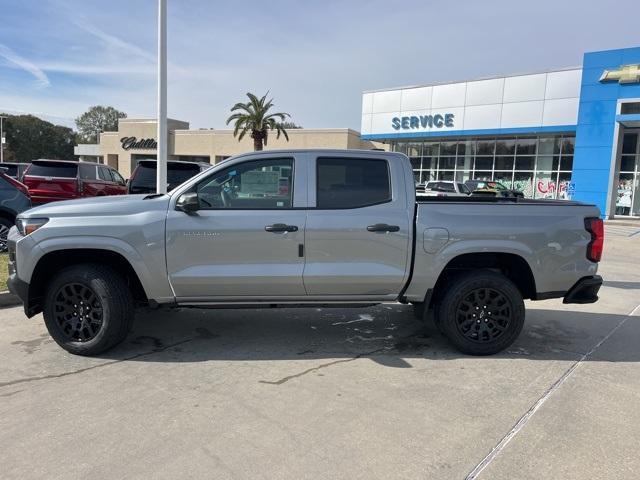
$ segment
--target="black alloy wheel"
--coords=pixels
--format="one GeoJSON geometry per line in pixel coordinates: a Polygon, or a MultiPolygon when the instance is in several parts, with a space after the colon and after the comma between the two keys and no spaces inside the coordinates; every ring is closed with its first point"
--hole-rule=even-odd
{"type": "Polygon", "coordinates": [[[64,337],[71,341],[78,342],[86,342],[96,337],[103,325],[103,310],[101,301],[94,291],[86,285],[78,283],[69,283],[61,287],[56,293],[54,299],[54,314],[56,323],[64,337]]]}
{"type": "Polygon", "coordinates": [[[490,270],[475,270],[455,276],[447,282],[446,289],[435,307],[437,312],[436,322],[439,329],[460,352],[472,355],[489,355],[497,353],[505,349],[513,343],[519,335],[524,325],[525,311],[522,295],[516,285],[503,274],[490,270]]]}
{"type": "Polygon", "coordinates": [[[510,300],[499,290],[492,288],[477,288],[468,292],[459,302],[456,317],[456,326],[461,334],[471,341],[481,343],[494,341],[506,332],[510,324],[513,309],[510,300]]]}

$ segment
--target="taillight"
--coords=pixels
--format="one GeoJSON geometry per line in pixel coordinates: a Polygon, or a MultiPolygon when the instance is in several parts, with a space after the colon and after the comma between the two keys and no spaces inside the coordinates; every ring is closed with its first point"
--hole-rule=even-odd
{"type": "Polygon", "coordinates": [[[78,178],[77,181],[77,192],[80,194],[84,193],[83,192],[83,182],[81,178],[78,178]]]}
{"type": "Polygon", "coordinates": [[[589,260],[593,262],[599,262],[602,256],[604,243],[604,224],[602,218],[585,218],[585,228],[591,235],[591,240],[587,246],[587,251],[586,255],[589,260]]]}
{"type": "Polygon", "coordinates": [[[12,178],[7,175],[3,177],[3,178],[21,192],[26,196],[29,197],[29,194],[28,187],[24,184],[12,178]]]}

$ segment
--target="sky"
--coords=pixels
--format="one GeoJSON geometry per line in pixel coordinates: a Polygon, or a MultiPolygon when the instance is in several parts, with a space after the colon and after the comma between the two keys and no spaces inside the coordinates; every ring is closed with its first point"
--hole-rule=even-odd
{"type": "MultiPolygon", "coordinates": [[[[637,19],[640,14],[639,0],[582,1],[538,0],[532,2],[460,0],[454,2],[422,0],[385,1],[283,0],[260,1],[168,0],[168,116],[190,122],[192,128],[225,128],[231,105],[244,99],[247,92],[272,96],[277,110],[290,113],[293,121],[307,128],[360,128],[361,92],[369,90],[548,70],[581,65],[583,52],[640,45],[637,19]]],[[[32,114],[73,127],[73,119],[93,105],[110,105],[126,112],[130,118],[154,117],[156,112],[156,66],[157,0],[0,0],[0,111],[32,114]]]]}

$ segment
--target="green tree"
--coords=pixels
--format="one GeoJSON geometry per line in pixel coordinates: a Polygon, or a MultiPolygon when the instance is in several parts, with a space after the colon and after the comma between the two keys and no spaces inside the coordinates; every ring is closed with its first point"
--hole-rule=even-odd
{"type": "Polygon", "coordinates": [[[70,128],[53,124],[31,115],[6,115],[3,126],[6,138],[6,143],[4,153],[4,161],[29,162],[38,158],[61,159],[73,160],[76,141],[76,133],[70,128]]]}
{"type": "Polygon", "coordinates": [[[269,130],[276,132],[278,139],[282,133],[288,142],[289,138],[286,130],[282,123],[291,115],[282,112],[274,113],[269,113],[269,110],[274,106],[272,100],[267,100],[268,91],[263,97],[259,98],[251,93],[247,93],[250,102],[245,103],[237,103],[231,108],[231,112],[236,112],[227,119],[227,125],[234,121],[234,134],[240,142],[249,131],[252,139],[254,140],[254,151],[261,151],[267,144],[269,130]]]}
{"type": "Polygon", "coordinates": [[[111,106],[93,106],[75,120],[80,135],[80,139],[84,142],[89,143],[97,143],[98,139],[98,134],[107,131],[116,131],[118,126],[118,119],[127,117],[126,113],[119,111],[111,106]]]}
{"type": "Polygon", "coordinates": [[[289,130],[294,129],[302,129],[303,127],[291,121],[283,121],[285,122],[281,122],[281,126],[284,128],[289,130]]]}

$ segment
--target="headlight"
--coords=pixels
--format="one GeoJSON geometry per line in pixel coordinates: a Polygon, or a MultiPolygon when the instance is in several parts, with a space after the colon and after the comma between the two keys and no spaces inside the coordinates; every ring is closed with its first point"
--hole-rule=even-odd
{"type": "Polygon", "coordinates": [[[25,236],[31,234],[39,228],[46,224],[50,220],[47,218],[18,218],[16,221],[17,228],[21,235],[25,236]]]}

